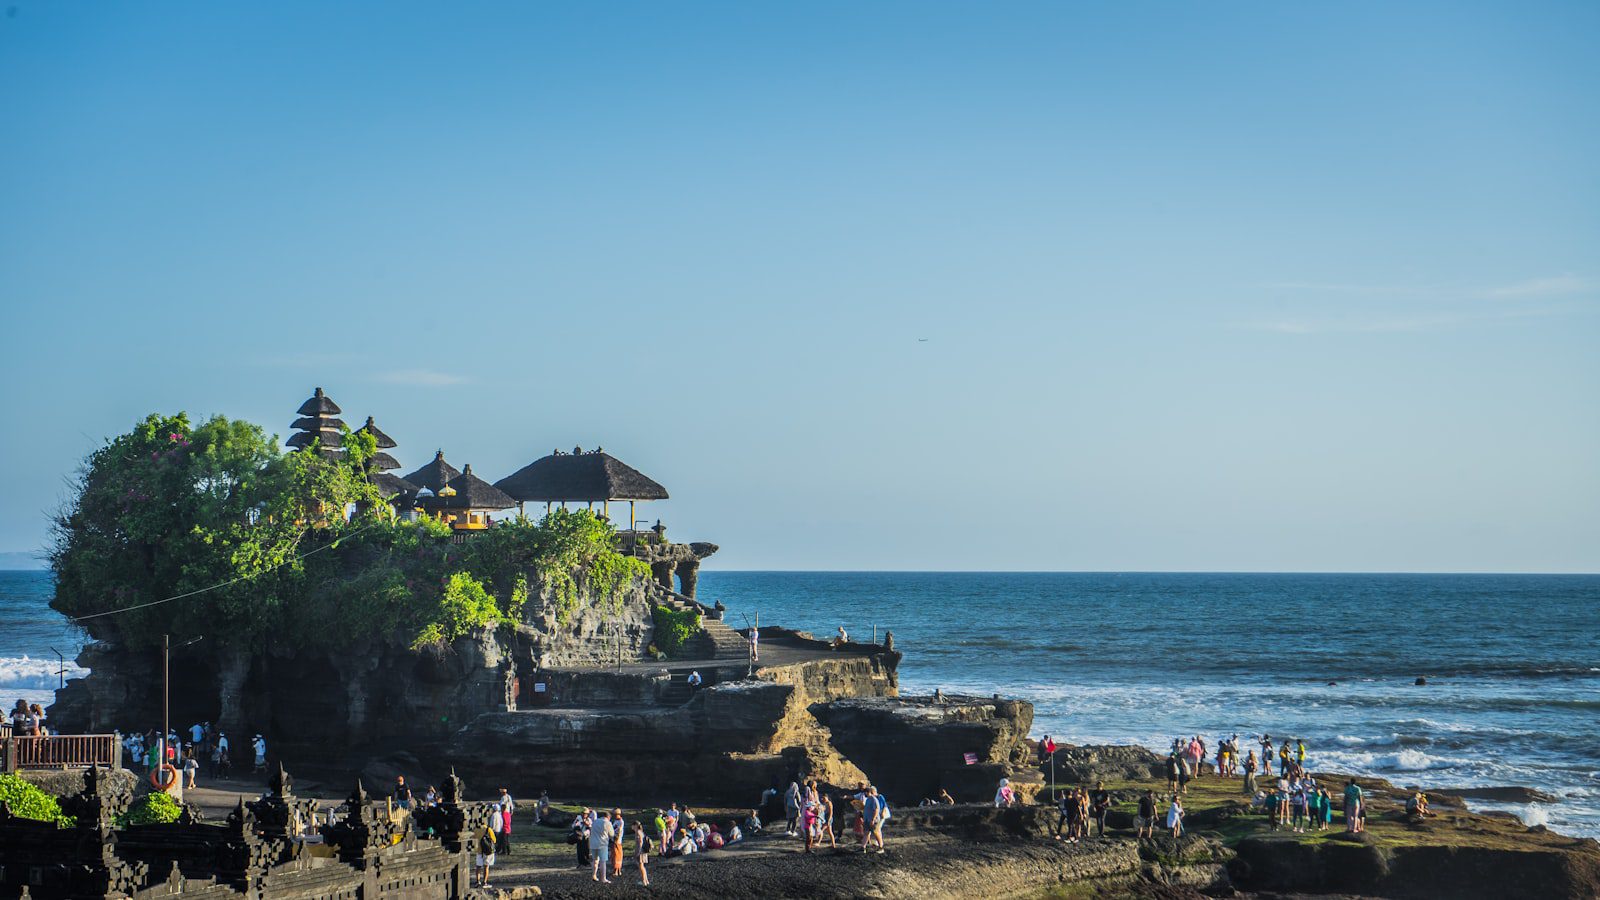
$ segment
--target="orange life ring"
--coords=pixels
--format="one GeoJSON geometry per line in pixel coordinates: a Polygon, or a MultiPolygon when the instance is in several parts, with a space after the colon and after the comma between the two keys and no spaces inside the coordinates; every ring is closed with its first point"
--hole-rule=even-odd
{"type": "Polygon", "coordinates": [[[153,786],[162,791],[167,791],[177,784],[179,777],[177,769],[171,764],[164,763],[150,772],[150,780],[153,786]],[[162,778],[163,773],[170,773],[170,778],[162,778]]]}

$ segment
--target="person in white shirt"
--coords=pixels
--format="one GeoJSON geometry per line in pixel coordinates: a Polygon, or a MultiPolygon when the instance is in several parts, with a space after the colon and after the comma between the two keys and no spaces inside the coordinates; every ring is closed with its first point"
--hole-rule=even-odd
{"type": "Polygon", "coordinates": [[[514,800],[509,794],[506,788],[501,787],[497,806],[502,815],[502,830],[497,832],[498,852],[506,854],[510,853],[510,842],[512,819],[515,806],[514,800]]]}
{"type": "Polygon", "coordinates": [[[611,845],[614,835],[612,823],[608,817],[597,815],[590,827],[589,836],[589,843],[592,859],[592,880],[610,884],[610,873],[609,862],[611,845]]]}
{"type": "Polygon", "coordinates": [[[264,738],[261,734],[256,734],[252,742],[254,753],[254,767],[256,772],[265,772],[266,768],[267,754],[267,746],[264,738]]]}

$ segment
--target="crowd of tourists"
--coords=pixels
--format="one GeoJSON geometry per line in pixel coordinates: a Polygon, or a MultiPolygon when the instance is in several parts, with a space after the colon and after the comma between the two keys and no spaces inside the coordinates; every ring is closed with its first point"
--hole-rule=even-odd
{"type": "MultiPolygon", "coordinates": [[[[593,880],[604,884],[620,878],[627,863],[626,840],[633,838],[633,867],[642,886],[650,884],[648,865],[652,854],[664,857],[688,856],[734,846],[755,836],[769,833],[758,808],[749,809],[746,816],[711,819],[699,816],[687,806],[672,803],[663,809],[646,810],[630,823],[618,807],[608,812],[585,807],[572,821],[566,841],[574,847],[577,867],[588,869],[593,880]]],[[[854,842],[846,845],[859,847],[860,852],[885,853],[883,829],[892,814],[887,800],[872,785],[860,784],[853,793],[834,797],[814,781],[794,779],[783,790],[775,786],[762,793],[761,806],[782,800],[785,815],[782,836],[803,840],[803,853],[822,848],[840,849],[841,832],[853,832],[854,842]]]]}
{"type": "MultiPolygon", "coordinates": [[[[1275,740],[1266,733],[1248,748],[1237,733],[1219,738],[1213,754],[1201,735],[1174,739],[1163,763],[1167,791],[1159,795],[1151,788],[1138,797],[1134,826],[1138,838],[1151,837],[1159,826],[1177,838],[1184,833],[1184,801],[1190,783],[1208,770],[1220,779],[1241,778],[1241,790],[1253,807],[1267,816],[1271,830],[1289,830],[1299,833],[1325,830],[1333,823],[1334,795],[1306,769],[1308,750],[1302,738],[1275,740]]],[[[1113,798],[1102,781],[1093,788],[1071,786],[1057,795],[1056,839],[1074,843],[1095,833],[1102,837],[1113,798]]],[[[1367,805],[1362,788],[1350,778],[1342,792],[1346,831],[1363,831],[1367,805]]],[[[994,801],[998,808],[1021,802],[1007,779],[1000,779],[994,801]]],[[[1426,795],[1418,793],[1407,804],[1407,813],[1416,817],[1429,815],[1426,795]]],[[[1053,758],[1056,744],[1047,734],[1038,744],[1041,762],[1053,758]]]]}
{"type": "MultiPolygon", "coordinates": [[[[232,745],[227,735],[207,721],[193,724],[182,732],[171,730],[164,737],[159,729],[120,735],[119,739],[131,765],[153,774],[169,769],[182,779],[184,788],[195,788],[202,772],[209,778],[225,778],[232,774],[234,761],[232,745]]],[[[254,774],[265,772],[267,764],[267,742],[259,732],[249,741],[254,774]]]]}

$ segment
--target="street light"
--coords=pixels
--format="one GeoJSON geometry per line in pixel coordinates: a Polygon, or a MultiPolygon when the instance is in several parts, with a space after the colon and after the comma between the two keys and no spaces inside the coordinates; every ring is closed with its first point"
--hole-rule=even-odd
{"type": "MultiPolygon", "coordinates": [[[[171,733],[170,724],[170,656],[171,650],[170,635],[163,633],[163,728],[160,740],[158,771],[160,765],[168,764],[168,744],[171,733]]],[[[180,645],[178,649],[182,649],[203,640],[203,636],[194,638],[180,645]]],[[[182,781],[181,777],[176,780],[181,798],[181,787],[182,781]]]]}

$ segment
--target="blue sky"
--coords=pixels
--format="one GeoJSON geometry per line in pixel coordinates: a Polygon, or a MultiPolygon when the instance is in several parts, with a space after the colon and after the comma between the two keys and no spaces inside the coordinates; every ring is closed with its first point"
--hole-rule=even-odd
{"type": "Polygon", "coordinates": [[[0,375],[8,386],[0,551],[37,548],[77,460],[149,411],[222,412],[286,431],[296,405],[321,384],[356,422],[375,414],[409,470],[440,449],[495,478],[556,447],[600,445],[666,484],[674,499],[654,506],[676,537],[718,541],[722,568],[1600,571],[1600,59],[1597,3],[865,4],[68,4],[16,0],[0,18],[0,299],[0,375]]]}

